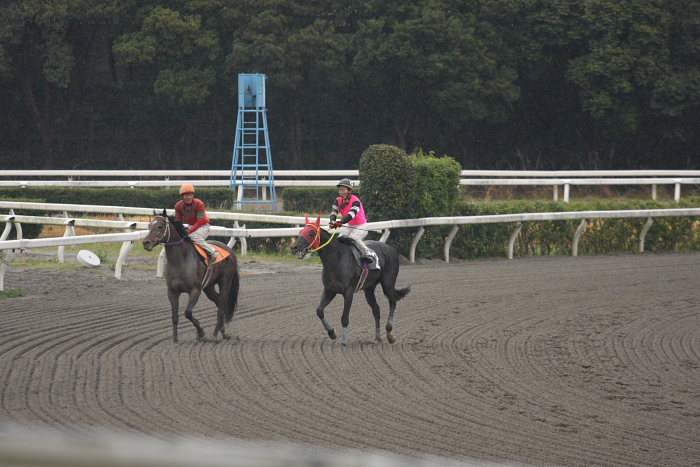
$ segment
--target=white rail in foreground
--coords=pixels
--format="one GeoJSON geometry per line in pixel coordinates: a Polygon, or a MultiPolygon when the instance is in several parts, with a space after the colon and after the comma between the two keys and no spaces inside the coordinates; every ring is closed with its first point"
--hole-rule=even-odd
{"type": "MultiPolygon", "coordinates": [[[[3,290],[4,273],[15,249],[58,246],[59,261],[63,261],[63,246],[70,245],[106,242],[123,242],[115,269],[115,277],[121,278],[123,264],[134,242],[144,237],[147,222],[114,221],[70,218],[66,215],[68,208],[76,212],[96,212],[117,215],[153,215],[154,209],[123,207],[11,202],[0,202],[0,207],[14,206],[18,208],[50,211],[63,210],[66,217],[17,216],[11,207],[9,215],[0,215],[0,221],[5,221],[5,227],[0,237],[0,251],[10,250],[0,267],[0,291],[3,290]],[[23,223],[66,225],[64,236],[59,238],[23,239],[21,225],[23,223]],[[99,228],[124,229],[126,233],[75,236],[75,226],[99,228]],[[17,233],[17,240],[6,240],[13,226],[17,233]]],[[[515,228],[509,239],[508,258],[512,260],[515,241],[521,229],[522,222],[535,221],[582,220],[572,240],[572,255],[577,256],[579,240],[584,231],[589,219],[648,218],[640,234],[638,251],[643,252],[645,237],[655,217],[700,217],[700,208],[633,210],[617,211],[580,211],[545,213],[531,213],[477,216],[449,217],[435,217],[366,223],[366,228],[383,233],[379,241],[386,241],[393,228],[418,228],[410,249],[409,260],[415,263],[415,250],[427,226],[451,225],[452,229],[445,241],[443,249],[445,262],[449,262],[451,244],[457,233],[460,225],[498,223],[516,223],[515,228]]],[[[230,228],[212,226],[210,237],[230,237],[228,243],[232,248],[238,238],[241,242],[241,255],[247,255],[245,239],[249,237],[295,237],[305,219],[298,217],[212,212],[208,214],[212,219],[225,218],[237,220],[240,215],[250,220],[296,224],[294,228],[274,228],[262,229],[230,228]]],[[[157,275],[162,275],[164,256],[162,250],[158,263],[157,275]]]]}

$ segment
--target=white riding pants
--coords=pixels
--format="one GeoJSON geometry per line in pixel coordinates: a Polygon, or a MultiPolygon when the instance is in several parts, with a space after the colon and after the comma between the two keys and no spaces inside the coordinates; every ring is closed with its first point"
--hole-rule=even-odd
{"type": "Polygon", "coordinates": [[[346,237],[351,238],[361,252],[363,256],[367,256],[376,257],[375,253],[370,249],[366,245],[363,240],[369,232],[362,227],[366,224],[354,225],[350,226],[347,224],[345,224],[340,227],[338,235],[346,237]],[[360,227],[359,229],[354,227],[360,227]]]}
{"type": "Polygon", "coordinates": [[[205,224],[193,232],[188,234],[190,239],[196,244],[206,251],[210,257],[216,250],[213,246],[206,241],[210,231],[210,224],[205,224]]]}

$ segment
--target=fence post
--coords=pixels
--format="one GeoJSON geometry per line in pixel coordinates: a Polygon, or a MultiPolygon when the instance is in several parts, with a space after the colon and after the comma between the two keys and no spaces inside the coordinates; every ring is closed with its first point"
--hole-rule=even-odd
{"type": "Polygon", "coordinates": [[[423,235],[425,231],[425,229],[423,226],[419,227],[418,231],[414,237],[411,245],[409,257],[410,263],[415,263],[415,250],[417,246],[418,243],[423,235]]]}
{"type": "Polygon", "coordinates": [[[389,236],[391,232],[390,229],[385,229],[381,236],[379,240],[380,242],[385,243],[389,236]]]}
{"type": "MultiPolygon", "coordinates": [[[[127,255],[131,250],[133,246],[133,241],[126,241],[122,243],[122,244],[118,258],[115,267],[115,278],[121,279],[122,273],[122,268],[127,255]]],[[[137,224],[133,223],[129,227],[123,230],[127,233],[133,232],[137,224]]],[[[121,220],[123,220],[123,216],[120,214],[119,216],[121,220]]]]}
{"type": "MultiPolygon", "coordinates": [[[[0,251],[0,291],[4,291],[4,276],[8,266],[14,255],[13,249],[8,251],[0,251]]],[[[6,220],[6,224],[4,229],[0,237],[0,241],[3,241],[7,239],[12,228],[14,216],[14,211],[10,208],[10,213],[6,220]]]]}
{"type": "MultiPolygon", "coordinates": [[[[75,230],[74,225],[75,219],[68,219],[66,222],[66,229],[62,237],[70,237],[75,236],[75,230]]],[[[57,254],[58,260],[61,264],[65,262],[64,258],[64,254],[65,246],[59,246],[57,250],[57,254]]],[[[64,216],[67,218],[69,213],[64,212],[64,216]]]]}
{"type": "Polygon", "coordinates": [[[514,245],[516,239],[520,232],[522,228],[522,222],[517,222],[516,227],[516,228],[511,235],[509,240],[508,249],[508,259],[513,259],[513,255],[514,245]]]}
{"type": "Polygon", "coordinates": [[[575,233],[574,238],[572,244],[572,255],[573,257],[577,257],[578,251],[578,244],[580,237],[585,229],[587,225],[587,220],[583,218],[577,229],[575,233]]]}
{"type": "Polygon", "coordinates": [[[640,234],[639,245],[639,252],[642,253],[644,252],[645,237],[647,233],[652,225],[654,221],[652,217],[649,217],[646,222],[640,234]]]}
{"type": "Polygon", "coordinates": [[[444,254],[445,262],[449,264],[449,252],[451,245],[452,242],[456,235],[458,231],[459,227],[458,225],[454,225],[452,229],[448,236],[447,236],[444,247],[444,254]]]}

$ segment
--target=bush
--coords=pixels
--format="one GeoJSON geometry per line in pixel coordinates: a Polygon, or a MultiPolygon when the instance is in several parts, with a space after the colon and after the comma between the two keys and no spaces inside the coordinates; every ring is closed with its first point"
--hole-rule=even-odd
{"type": "Polygon", "coordinates": [[[374,221],[409,218],[416,218],[415,205],[415,196],[417,184],[416,177],[416,170],[408,156],[404,151],[394,146],[386,145],[371,145],[361,156],[359,166],[363,205],[367,213],[369,221],[374,221]]]}
{"type": "Polygon", "coordinates": [[[445,156],[440,158],[436,157],[432,151],[426,155],[421,149],[416,153],[411,155],[411,160],[415,167],[417,176],[415,217],[428,217],[451,216],[456,212],[460,196],[459,190],[461,166],[453,158],[445,156]]]}

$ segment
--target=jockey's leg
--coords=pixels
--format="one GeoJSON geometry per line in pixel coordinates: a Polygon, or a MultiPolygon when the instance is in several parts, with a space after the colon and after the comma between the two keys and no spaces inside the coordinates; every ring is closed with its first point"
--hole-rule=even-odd
{"type": "Polygon", "coordinates": [[[209,263],[211,266],[218,256],[218,252],[215,247],[206,241],[209,233],[209,225],[204,225],[195,231],[189,234],[190,239],[204,250],[209,258],[209,263]]]}
{"type": "Polygon", "coordinates": [[[363,240],[365,236],[366,238],[368,232],[366,230],[356,229],[350,229],[350,233],[347,235],[353,242],[357,247],[364,259],[370,263],[376,264],[375,265],[378,270],[380,267],[378,262],[378,258],[375,252],[368,247],[363,240]]]}

